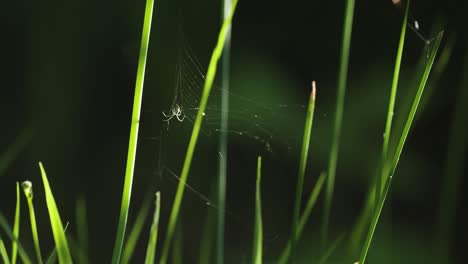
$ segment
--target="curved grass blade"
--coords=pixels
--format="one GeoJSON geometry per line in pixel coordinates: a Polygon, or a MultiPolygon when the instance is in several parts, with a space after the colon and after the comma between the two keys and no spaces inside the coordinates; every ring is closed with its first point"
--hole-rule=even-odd
{"type": "MultiPolygon", "coordinates": [[[[16,201],[15,216],[13,228],[13,235],[16,239],[17,238],[19,237],[20,217],[20,187],[18,181],[16,184],[16,201]]],[[[12,249],[11,258],[11,262],[12,264],[16,264],[17,256],[17,241],[15,238],[12,242],[12,244],[11,251],[12,249]]]]}
{"type": "Polygon", "coordinates": [[[347,80],[351,38],[354,13],[355,0],[348,0],[346,6],[341,52],[340,65],[338,80],[338,91],[333,133],[332,144],[330,154],[326,190],[324,211],[323,218],[322,238],[322,242],[324,245],[327,243],[328,229],[331,208],[333,195],[335,178],[338,159],[339,147],[343,115],[344,107],[344,99],[346,91],[347,80]]]}
{"type": "Polygon", "coordinates": [[[163,245],[162,256],[160,262],[162,263],[166,263],[172,238],[177,220],[183,196],[185,183],[186,183],[190,169],[192,160],[199,134],[209,95],[213,84],[217,69],[217,65],[222,53],[227,34],[233,18],[238,1],[234,0],[232,6],[230,14],[224,21],[219,34],[217,43],[213,51],[210,61],[205,81],[198,111],[195,120],[189,144],[187,150],[181,174],[180,180],[178,185],[171,212],[165,240],[163,245]]]}
{"type": "MultiPolygon", "coordinates": [[[[301,216],[297,230],[296,236],[298,241],[300,239],[304,228],[317,201],[318,196],[320,194],[326,178],[326,172],[322,172],[319,177],[310,195],[304,211],[301,216]]],[[[291,241],[289,241],[286,247],[283,251],[279,259],[278,263],[286,263],[290,257],[291,247],[291,241]]]]}
{"type": "Polygon", "coordinates": [[[42,259],[39,240],[36,221],[35,212],[33,202],[33,192],[32,183],[29,181],[24,181],[21,185],[23,189],[23,191],[27,200],[30,218],[32,237],[33,235],[34,246],[36,254],[37,263],[42,264],[42,259]]]}
{"type": "Polygon", "coordinates": [[[39,165],[43,181],[47,207],[48,208],[49,216],[53,234],[59,262],[62,263],[72,263],[72,260],[67,240],[65,234],[65,230],[63,226],[53,194],[49,184],[45,170],[41,162],[39,162],[39,165]]]}
{"type": "Polygon", "coordinates": [[[258,264],[262,264],[262,258],[263,236],[263,225],[262,221],[261,200],[261,156],[259,156],[257,160],[257,169],[256,188],[255,211],[255,222],[254,239],[252,263],[258,264]]]}
{"type": "Polygon", "coordinates": [[[2,239],[0,235],[0,254],[1,258],[5,264],[10,264],[10,262],[8,254],[2,239]]]}
{"type": "Polygon", "coordinates": [[[0,213],[0,226],[12,241],[16,240],[17,243],[19,256],[23,264],[31,264],[32,262],[30,258],[24,249],[18,238],[14,236],[13,232],[8,222],[2,213],[0,213]]]}
{"type": "Polygon", "coordinates": [[[146,219],[148,215],[150,207],[150,195],[146,195],[146,196],[140,209],[132,229],[131,230],[127,240],[124,247],[122,257],[121,263],[130,263],[130,262],[138,241],[146,219]]]}
{"type": "Polygon", "coordinates": [[[151,226],[150,237],[148,244],[145,261],[145,264],[153,264],[154,262],[157,243],[160,212],[160,192],[156,192],[155,208],[155,212],[153,217],[153,221],[151,226]]]}
{"type": "Polygon", "coordinates": [[[310,137],[312,129],[314,113],[315,106],[316,86],[315,80],[312,83],[312,87],[309,99],[307,114],[304,129],[304,131],[301,152],[298,174],[296,189],[295,194],[295,203],[294,208],[292,225],[290,242],[291,246],[291,260],[294,262],[295,251],[296,243],[298,239],[297,235],[298,231],[298,224],[299,218],[302,199],[304,177],[307,165],[307,161],[309,149],[310,141],[310,137]]]}
{"type": "Polygon", "coordinates": [[[146,3],[144,21],[141,39],[141,43],[139,56],[135,89],[132,113],[127,159],[125,176],[119,219],[118,227],[112,259],[112,264],[119,264],[122,252],[129,211],[132,187],[135,161],[138,138],[140,115],[142,100],[144,79],[149,41],[151,28],[151,24],[153,12],[154,0],[147,0],[146,3]]]}

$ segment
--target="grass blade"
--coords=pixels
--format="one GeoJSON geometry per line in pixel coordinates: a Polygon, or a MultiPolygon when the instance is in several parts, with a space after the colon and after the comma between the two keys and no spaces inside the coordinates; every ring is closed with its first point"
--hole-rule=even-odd
{"type": "Polygon", "coordinates": [[[81,253],[79,256],[78,263],[89,263],[88,238],[87,212],[86,203],[85,199],[82,196],[78,198],[76,205],[76,213],[77,233],[77,237],[79,249],[81,253]]]}
{"type": "Polygon", "coordinates": [[[0,254],[1,258],[5,264],[10,264],[10,262],[7,251],[4,244],[2,239],[0,235],[0,254]]]}
{"type": "Polygon", "coordinates": [[[335,240],[325,252],[321,258],[320,259],[318,263],[321,264],[325,264],[341,242],[345,236],[342,234],[335,240]]]}
{"type": "Polygon", "coordinates": [[[4,175],[3,174],[9,166],[16,158],[21,152],[28,144],[31,140],[33,135],[31,127],[26,127],[15,139],[11,145],[9,145],[5,152],[0,156],[0,176],[4,175]]]}
{"type": "MultiPolygon", "coordinates": [[[[326,177],[326,173],[322,172],[317,181],[310,195],[304,211],[300,218],[299,223],[296,234],[297,240],[300,239],[304,228],[317,201],[319,195],[325,182],[326,177]]],[[[289,241],[286,247],[283,251],[279,259],[278,263],[286,263],[290,257],[291,249],[291,241],[289,241]]]]}
{"type": "Polygon", "coordinates": [[[23,189],[23,191],[27,200],[30,218],[32,237],[33,235],[34,246],[36,254],[37,263],[41,264],[42,263],[42,259],[38,234],[36,220],[34,207],[33,202],[33,194],[32,183],[29,181],[24,181],[21,185],[23,189]]]}
{"type": "Polygon", "coordinates": [[[294,261],[296,243],[298,238],[297,237],[298,229],[297,227],[299,219],[302,198],[304,177],[307,165],[307,161],[309,149],[310,141],[310,137],[312,129],[314,113],[315,106],[316,84],[313,80],[311,93],[309,99],[308,107],[303,137],[299,167],[297,180],[295,201],[290,242],[291,240],[291,260],[294,261]]]}
{"type": "Polygon", "coordinates": [[[19,256],[23,264],[31,264],[32,262],[30,258],[24,249],[18,238],[15,237],[11,228],[3,214],[0,213],[0,226],[12,241],[16,240],[18,246],[18,250],[19,256]]]}
{"type": "Polygon", "coordinates": [[[386,123],[385,127],[385,131],[383,135],[383,141],[381,159],[381,175],[377,179],[377,185],[376,199],[378,202],[383,187],[383,183],[385,183],[387,175],[384,174],[384,165],[387,159],[388,153],[388,149],[390,136],[393,120],[395,103],[397,91],[400,72],[402,58],[404,47],[408,17],[409,12],[410,0],[406,2],[405,14],[402,23],[399,43],[397,53],[395,64],[392,84],[389,102],[388,106],[386,123]]]}
{"type": "Polygon", "coordinates": [[[72,259],[70,253],[68,243],[65,234],[65,230],[62,223],[55,200],[51,189],[49,184],[45,170],[41,162],[39,162],[39,165],[43,181],[47,207],[48,208],[49,216],[53,234],[59,262],[62,263],[72,263],[72,259]]]}
{"type": "Polygon", "coordinates": [[[158,232],[160,213],[160,192],[156,192],[155,208],[155,212],[153,218],[153,220],[150,233],[150,239],[148,243],[147,251],[146,255],[145,264],[152,264],[154,263],[156,247],[157,245],[158,232]]]}
{"type": "Polygon", "coordinates": [[[130,130],[129,144],[127,158],[124,184],[120,211],[118,227],[112,259],[112,264],[119,264],[120,261],[127,223],[130,204],[131,195],[135,162],[137,145],[141,106],[142,102],[143,88],[147,57],[153,11],[154,0],[147,0],[146,3],[143,28],[142,32],[136,80],[134,97],[130,130]]]}
{"type": "Polygon", "coordinates": [[[146,195],[146,196],[140,209],[132,229],[131,230],[125,245],[123,252],[121,263],[130,263],[131,259],[144,226],[145,221],[149,212],[150,206],[151,205],[150,201],[150,195],[146,195]]]}
{"type": "Polygon", "coordinates": [[[348,0],[346,7],[341,51],[340,66],[338,80],[338,90],[333,135],[329,163],[324,210],[323,219],[322,238],[324,246],[327,243],[328,229],[331,206],[334,188],[335,177],[338,159],[339,146],[343,115],[344,107],[344,99],[346,91],[348,69],[352,28],[354,13],[355,0],[348,0]]]}
{"type": "Polygon", "coordinates": [[[172,238],[177,220],[183,196],[185,184],[187,180],[195,148],[198,138],[201,126],[209,95],[213,84],[217,69],[217,65],[222,53],[227,34],[233,18],[238,1],[234,0],[230,14],[224,21],[219,34],[217,43],[213,51],[210,61],[205,81],[198,111],[195,120],[189,144],[187,150],[181,174],[169,220],[169,224],[167,230],[162,252],[161,263],[166,263],[172,238]]]}
{"type": "MultiPolygon", "coordinates": [[[[52,264],[57,262],[57,249],[55,246],[54,248],[51,253],[50,253],[48,258],[46,259],[45,264],[52,264]]],[[[64,231],[65,233],[68,227],[68,222],[65,227],[64,231]]],[[[76,248],[78,247],[74,246],[73,245],[71,242],[72,248],[76,248]]],[[[66,238],[68,239],[69,242],[70,240],[70,238],[66,238]]],[[[82,258],[78,258],[76,259],[80,259],[82,258]]]]}
{"type": "Polygon", "coordinates": [[[15,238],[12,242],[12,246],[11,251],[12,249],[11,258],[11,262],[12,264],[16,264],[17,256],[17,238],[19,237],[20,217],[20,187],[18,181],[16,184],[16,201],[15,216],[13,230],[13,235],[16,239],[15,238]]]}
{"type": "Polygon", "coordinates": [[[262,222],[261,201],[261,156],[259,156],[257,160],[257,169],[256,188],[255,211],[255,223],[253,252],[252,263],[258,264],[262,264],[262,258],[263,236],[263,226],[262,222]]]}

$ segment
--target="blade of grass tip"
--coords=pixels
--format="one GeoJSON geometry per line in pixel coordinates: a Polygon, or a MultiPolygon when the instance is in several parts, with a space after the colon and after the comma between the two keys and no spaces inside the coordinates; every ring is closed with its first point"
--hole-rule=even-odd
{"type": "Polygon", "coordinates": [[[263,225],[262,221],[261,202],[261,156],[259,156],[257,160],[257,176],[256,180],[255,211],[255,220],[254,237],[253,254],[252,259],[252,263],[258,264],[262,264],[262,258],[263,236],[263,225]]]}
{"type": "Polygon", "coordinates": [[[466,123],[466,117],[468,102],[468,77],[466,74],[468,71],[468,49],[465,49],[465,62],[462,79],[460,85],[458,94],[453,111],[445,158],[445,163],[442,183],[438,208],[437,222],[438,232],[438,239],[441,259],[438,263],[450,263],[449,255],[450,250],[453,246],[450,241],[453,241],[453,234],[455,234],[454,223],[455,225],[457,206],[460,202],[461,181],[464,174],[464,169],[466,157],[468,127],[466,123]]]}
{"type": "Polygon", "coordinates": [[[290,242],[291,240],[291,261],[294,261],[296,241],[297,241],[297,234],[298,232],[297,227],[299,219],[302,198],[304,177],[307,165],[307,161],[309,149],[310,141],[310,137],[312,129],[314,112],[315,105],[316,85],[315,81],[312,81],[312,87],[309,99],[308,106],[307,114],[305,123],[304,130],[299,167],[298,174],[295,196],[295,201],[290,242]]]}
{"type": "MultiPolygon", "coordinates": [[[[231,36],[231,26],[229,26],[227,31],[222,58],[222,68],[221,105],[221,117],[219,143],[219,151],[220,155],[219,162],[218,197],[218,205],[219,209],[217,215],[217,248],[216,252],[217,258],[217,263],[224,263],[224,225],[225,221],[224,217],[226,189],[227,165],[227,141],[229,102],[229,84],[230,58],[231,36]]],[[[232,0],[223,0],[222,17],[223,20],[227,18],[231,12],[232,0]]]]}
{"type": "Polygon", "coordinates": [[[350,48],[354,12],[355,0],[348,0],[346,6],[342,43],[339,74],[338,79],[338,90],[334,126],[331,150],[330,155],[328,172],[323,220],[322,237],[322,244],[325,245],[327,240],[329,220],[333,194],[336,170],[338,158],[340,138],[343,115],[344,107],[344,101],[346,89],[348,71],[350,48]]]}
{"type": "MultiPolygon", "coordinates": [[[[322,172],[319,177],[310,195],[307,203],[303,213],[301,216],[297,230],[296,236],[298,241],[301,238],[304,228],[316,203],[318,197],[321,192],[323,186],[326,178],[326,172],[322,172]]],[[[279,259],[278,263],[282,264],[287,262],[290,256],[291,250],[291,241],[289,241],[286,247],[283,251],[279,259]]]]}
{"type": "Polygon", "coordinates": [[[23,264],[31,264],[32,262],[30,258],[20,242],[17,237],[14,236],[13,232],[8,223],[8,222],[2,213],[0,213],[0,226],[12,241],[15,240],[17,241],[18,250],[19,256],[23,264]]]}
{"type": "Polygon", "coordinates": [[[88,228],[87,211],[86,202],[83,196],[81,196],[77,199],[76,206],[76,216],[77,230],[77,234],[78,246],[82,254],[79,254],[80,257],[78,261],[80,263],[89,263],[88,238],[88,228]]]}
{"type": "Polygon", "coordinates": [[[65,230],[62,223],[54,197],[47,178],[46,172],[41,162],[39,162],[39,165],[42,177],[44,187],[44,191],[46,199],[46,204],[48,209],[50,222],[51,224],[54,239],[57,250],[58,259],[60,263],[72,263],[72,260],[67,240],[65,234],[65,230]]]}
{"type": "Polygon", "coordinates": [[[384,205],[385,201],[387,195],[391,184],[392,178],[392,176],[389,176],[386,181],[382,194],[375,210],[372,219],[371,223],[361,254],[359,264],[364,264],[366,259],[369,248],[380,216],[382,210],[384,205]]]}
{"type": "Polygon", "coordinates": [[[385,130],[383,136],[383,141],[381,159],[381,175],[377,179],[377,184],[376,201],[378,201],[383,187],[383,183],[385,183],[387,175],[384,174],[384,165],[387,159],[389,142],[392,125],[396,97],[401,65],[402,58],[404,47],[408,17],[409,12],[410,0],[406,1],[405,13],[402,24],[399,43],[397,53],[395,64],[392,84],[390,96],[387,113],[387,117],[386,121],[385,130]]]}
{"type": "Polygon", "coordinates": [[[386,175],[394,175],[397,166],[406,140],[408,135],[416,113],[422,95],[430,73],[442,39],[444,33],[442,30],[436,37],[426,65],[425,71],[424,72],[416,95],[414,100],[407,120],[405,124],[404,129],[401,136],[396,149],[392,163],[389,170],[391,173],[386,175]]]}
{"type": "Polygon", "coordinates": [[[151,195],[146,195],[137,216],[124,247],[122,257],[121,263],[129,263],[132,257],[141,233],[148,215],[151,203],[151,195]]]}
{"type": "Polygon", "coordinates": [[[37,263],[41,264],[42,263],[42,259],[39,240],[36,221],[35,212],[33,202],[33,192],[32,183],[29,181],[24,181],[21,185],[27,201],[29,211],[31,227],[32,237],[33,235],[34,246],[36,254],[37,263]]]}
{"type": "Polygon", "coordinates": [[[149,40],[150,36],[152,16],[153,12],[154,0],[147,0],[146,3],[143,27],[141,38],[140,49],[137,72],[133,105],[132,114],[132,118],[130,128],[129,144],[127,158],[124,184],[117,232],[112,259],[112,264],[119,264],[123,246],[130,204],[134,170],[138,137],[139,123],[142,100],[144,79],[147,57],[149,40]]]}
{"type": "Polygon", "coordinates": [[[155,208],[155,212],[153,217],[153,221],[151,226],[150,237],[148,244],[145,261],[145,264],[153,264],[154,262],[155,257],[155,253],[157,245],[158,232],[160,213],[160,192],[156,192],[155,208]]]}
{"type": "Polygon", "coordinates": [[[391,173],[385,175],[389,175],[386,179],[386,183],[383,192],[373,216],[369,232],[368,232],[363,249],[361,253],[360,264],[364,264],[372,239],[375,229],[377,225],[380,214],[385,202],[386,196],[390,187],[391,181],[394,174],[405,142],[415,115],[418,105],[431,70],[432,66],[443,36],[443,32],[440,32],[435,39],[435,43],[430,53],[426,67],[422,77],[418,91],[416,95],[409,115],[403,132],[401,136],[394,156],[393,163],[389,165],[391,169],[391,173]]]}
{"type": "Polygon", "coordinates": [[[5,264],[10,264],[10,262],[8,254],[6,248],[4,244],[1,235],[0,238],[0,256],[3,258],[1,258],[5,264]]]}
{"type": "Polygon", "coordinates": [[[320,259],[318,263],[321,264],[325,264],[341,242],[345,236],[342,234],[335,240],[325,252],[321,258],[320,259]]]}
{"type": "Polygon", "coordinates": [[[12,244],[11,251],[12,249],[11,258],[11,262],[12,264],[16,264],[17,256],[17,238],[19,237],[20,217],[20,187],[18,181],[16,184],[16,201],[15,216],[13,230],[13,234],[15,238],[12,242],[12,244]]]}
{"type": "Polygon", "coordinates": [[[184,191],[192,160],[193,155],[198,138],[206,106],[216,73],[217,69],[217,65],[222,53],[227,34],[233,18],[238,0],[233,0],[231,11],[229,15],[224,21],[219,34],[217,43],[213,51],[210,61],[205,81],[198,111],[195,120],[191,136],[187,150],[181,174],[180,180],[178,185],[171,212],[165,240],[163,246],[162,256],[160,262],[162,263],[166,263],[172,238],[177,220],[184,191]]]}

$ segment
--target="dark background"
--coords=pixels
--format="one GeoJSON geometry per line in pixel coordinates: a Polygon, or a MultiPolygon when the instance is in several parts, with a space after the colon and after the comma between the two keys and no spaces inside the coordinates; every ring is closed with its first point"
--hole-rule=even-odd
{"type": "MultiPolygon", "coordinates": [[[[31,3],[5,3],[0,11],[2,61],[0,107],[0,155],[19,138],[26,144],[0,174],[0,210],[12,223],[16,181],[31,180],[35,186],[35,203],[42,249],[48,253],[53,244],[37,162],[42,161],[45,165],[63,221],[70,221],[70,233],[74,234],[73,224],[76,198],[83,195],[88,203],[91,255],[94,263],[109,262],[114,243],[124,175],[137,60],[145,1],[42,1],[31,3]]],[[[306,105],[311,79],[318,82],[316,117],[312,134],[311,155],[305,188],[308,193],[320,172],[326,169],[331,140],[345,1],[314,1],[282,2],[241,0],[233,22],[232,57],[232,91],[254,99],[296,105],[306,105]]],[[[455,212],[450,240],[439,242],[437,220],[441,185],[444,180],[444,169],[453,110],[464,74],[463,67],[467,44],[465,10],[460,1],[412,1],[411,13],[418,19],[423,34],[429,38],[443,28],[447,37],[456,35],[456,42],[450,62],[438,82],[425,110],[414,124],[392,186],[391,200],[376,235],[375,247],[371,248],[370,257],[403,263],[437,263],[439,243],[450,248],[451,261],[461,263],[466,257],[463,247],[466,243],[464,178],[457,187],[460,194],[454,206],[455,212]]],[[[162,191],[162,212],[161,235],[164,233],[177,181],[164,168],[180,173],[191,124],[172,122],[167,130],[159,112],[170,107],[174,93],[176,67],[180,50],[189,45],[205,70],[220,27],[220,3],[211,1],[163,1],[155,3],[145,84],[141,126],[130,216],[131,224],[146,192],[162,191]]],[[[343,129],[331,223],[333,236],[349,230],[361,209],[378,158],[403,11],[387,0],[356,2],[343,129]]],[[[282,127],[293,140],[286,145],[273,138],[274,150],[270,153],[257,141],[237,136],[230,137],[226,239],[227,255],[234,263],[249,258],[252,243],[256,155],[264,155],[263,199],[265,231],[265,254],[267,261],[275,258],[287,239],[293,203],[296,170],[304,113],[297,115],[288,110],[276,110],[263,120],[267,125],[282,127]]],[[[182,212],[184,260],[189,264],[197,257],[201,230],[206,212],[218,209],[206,205],[199,195],[186,190],[182,212]]],[[[217,135],[201,136],[188,183],[214,202],[216,196],[210,192],[217,166],[217,135]]],[[[417,61],[424,52],[424,42],[411,30],[407,34],[395,119],[399,118],[399,108],[411,92],[409,85],[417,72],[417,61]]],[[[318,247],[321,206],[313,214],[302,244],[305,258],[310,247],[318,247]]],[[[33,248],[29,234],[29,221],[22,219],[22,239],[31,253],[33,248]]],[[[144,235],[135,262],[139,262],[147,241],[144,235]]],[[[460,173],[464,174],[465,159],[462,151],[460,173]]],[[[28,214],[23,203],[22,216],[28,214]]]]}

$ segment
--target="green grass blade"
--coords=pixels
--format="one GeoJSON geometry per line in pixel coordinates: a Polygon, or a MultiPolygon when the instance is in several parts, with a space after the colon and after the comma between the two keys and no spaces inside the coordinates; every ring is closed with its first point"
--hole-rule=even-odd
{"type": "Polygon", "coordinates": [[[213,229],[212,227],[215,223],[216,218],[215,211],[211,209],[213,208],[208,207],[208,209],[203,227],[202,236],[200,244],[199,256],[198,263],[200,264],[211,263],[212,261],[212,247],[214,238],[213,229]]]}
{"type": "Polygon", "coordinates": [[[39,240],[36,221],[35,212],[33,202],[33,194],[32,183],[29,181],[24,181],[21,185],[24,193],[27,200],[30,218],[32,237],[33,235],[34,246],[36,254],[36,257],[37,263],[41,264],[42,263],[42,259],[39,240]]]}
{"type": "Polygon", "coordinates": [[[79,256],[78,263],[84,264],[85,263],[89,263],[88,238],[88,233],[87,210],[85,198],[81,196],[77,199],[76,208],[76,217],[77,231],[77,235],[78,245],[81,253],[79,256]]]}
{"type": "MultiPolygon", "coordinates": [[[[231,37],[231,26],[229,26],[226,35],[222,59],[222,72],[221,76],[222,80],[221,87],[221,121],[220,125],[219,148],[220,157],[219,159],[218,197],[217,226],[217,242],[216,244],[217,248],[216,253],[217,259],[216,263],[224,263],[224,229],[225,221],[224,217],[226,190],[227,166],[227,149],[228,143],[227,138],[228,124],[229,102],[230,59],[231,37]]],[[[222,18],[223,20],[227,18],[231,12],[232,0],[223,0],[222,11],[222,18]]]]}
{"type": "Polygon", "coordinates": [[[142,205],[137,216],[124,247],[122,257],[121,263],[129,263],[132,257],[141,233],[148,215],[151,203],[150,202],[150,195],[146,195],[142,205]]]}
{"type": "Polygon", "coordinates": [[[315,101],[316,89],[315,80],[312,83],[312,89],[310,94],[306,119],[304,129],[300,160],[298,174],[296,189],[295,194],[295,201],[290,242],[291,240],[291,260],[294,261],[295,251],[296,241],[297,243],[298,224],[299,218],[302,199],[304,177],[307,165],[307,161],[309,149],[310,141],[310,137],[312,129],[314,113],[315,105],[315,101]]]}
{"type": "Polygon", "coordinates": [[[11,250],[12,250],[11,257],[11,262],[12,264],[16,264],[17,256],[17,240],[15,240],[19,237],[20,217],[20,187],[18,181],[16,184],[16,201],[15,216],[13,230],[13,234],[16,239],[13,240],[11,250]]]}
{"type": "Polygon", "coordinates": [[[344,107],[344,101],[346,90],[348,70],[350,49],[354,12],[355,0],[348,0],[346,6],[342,43],[339,74],[338,79],[338,90],[334,126],[331,150],[330,154],[328,172],[323,220],[322,236],[323,244],[326,244],[328,233],[329,220],[333,194],[336,171],[338,159],[339,147],[342,123],[344,107]]]}
{"type": "Polygon", "coordinates": [[[195,120],[189,144],[187,150],[185,158],[179,183],[177,187],[176,196],[175,196],[169,220],[169,224],[167,230],[162,252],[161,263],[166,263],[172,238],[177,220],[182,200],[185,187],[184,187],[187,180],[195,148],[198,138],[201,126],[209,95],[213,84],[217,69],[217,65],[222,53],[228,30],[232,22],[232,20],[238,1],[234,0],[230,14],[224,21],[219,34],[217,43],[213,51],[208,68],[198,111],[195,120]]]}
{"type": "Polygon", "coordinates": [[[3,214],[0,213],[0,226],[12,241],[16,240],[17,243],[19,256],[23,264],[31,264],[32,262],[30,258],[20,242],[17,237],[15,237],[11,228],[3,214]]]}
{"type": "Polygon", "coordinates": [[[45,170],[41,162],[39,162],[39,165],[41,173],[44,186],[44,191],[51,225],[55,243],[57,250],[58,259],[60,263],[72,263],[72,260],[67,240],[65,234],[65,230],[62,223],[55,200],[51,189],[49,184],[45,170]]]}
{"type": "Polygon", "coordinates": [[[259,156],[257,160],[257,176],[256,181],[255,216],[254,240],[253,251],[252,263],[259,264],[263,263],[262,262],[263,235],[262,211],[261,210],[261,156],[259,156]]]}
{"type": "Polygon", "coordinates": [[[119,219],[118,227],[112,259],[112,264],[119,264],[120,262],[126,229],[130,204],[131,195],[135,162],[138,138],[138,134],[143,91],[143,87],[150,34],[152,17],[153,13],[154,0],[147,0],[146,3],[143,28],[142,32],[136,80],[134,97],[130,130],[129,143],[125,175],[119,219]]]}
{"type": "MultiPolygon", "coordinates": [[[[45,264],[52,264],[57,262],[57,249],[55,246],[54,248],[47,258],[45,262],[45,264]]],[[[68,222],[65,227],[65,232],[68,227],[68,222]]],[[[72,248],[76,248],[77,247],[73,247],[73,244],[69,243],[72,245],[72,248]]],[[[69,241],[70,241],[69,237],[68,240],[69,241]]],[[[82,258],[77,258],[80,259],[82,258]]]]}
{"type": "Polygon", "coordinates": [[[320,258],[318,263],[320,264],[324,264],[328,262],[328,260],[333,253],[341,242],[345,236],[342,234],[335,240],[325,252],[321,258],[320,258]]]}
{"type": "Polygon", "coordinates": [[[394,175],[397,166],[405,143],[408,135],[416,113],[422,95],[430,73],[438,50],[443,36],[443,31],[436,36],[433,42],[429,57],[417,92],[407,120],[405,124],[404,129],[401,136],[396,149],[392,163],[390,166],[391,169],[388,171],[391,173],[386,175],[394,175]]]}
{"type": "Polygon", "coordinates": [[[175,231],[173,243],[172,248],[172,252],[171,250],[172,256],[171,263],[174,264],[182,264],[183,262],[183,257],[184,253],[183,248],[183,224],[181,224],[176,227],[176,231],[175,231]]]}
{"type": "Polygon", "coordinates": [[[465,159],[466,161],[468,138],[468,127],[466,123],[466,117],[468,102],[468,77],[466,74],[468,71],[468,49],[465,49],[465,58],[463,74],[453,111],[445,158],[444,170],[437,215],[438,238],[440,253],[441,258],[439,263],[450,263],[449,255],[450,251],[455,245],[450,242],[453,238],[456,231],[454,227],[457,217],[457,205],[461,204],[460,197],[462,190],[461,188],[466,166],[465,159]]]}
{"type": "Polygon", "coordinates": [[[383,141],[381,159],[381,165],[382,169],[380,177],[377,178],[377,182],[376,186],[377,188],[376,199],[378,200],[383,188],[383,183],[385,183],[387,175],[384,174],[384,165],[387,159],[390,135],[393,121],[395,103],[397,91],[400,72],[402,58],[404,47],[408,17],[409,12],[410,0],[406,2],[405,14],[402,23],[399,43],[397,53],[395,64],[392,84],[389,102],[388,106],[386,123],[385,127],[385,131],[383,135],[383,141]]]}
{"type": "Polygon", "coordinates": [[[156,195],[155,206],[155,210],[153,218],[153,221],[151,226],[150,237],[148,244],[145,261],[145,264],[153,264],[154,262],[156,249],[157,245],[158,231],[159,226],[160,210],[160,192],[157,192],[156,195]]]}
{"type": "Polygon", "coordinates": [[[5,246],[1,237],[0,235],[0,254],[1,258],[5,264],[10,264],[10,262],[8,254],[5,246]]]}
{"type": "Polygon", "coordinates": [[[363,249],[361,253],[359,264],[364,264],[366,259],[369,248],[380,216],[382,210],[384,205],[385,201],[387,195],[391,184],[392,178],[392,176],[391,176],[387,178],[382,194],[375,210],[373,216],[367,237],[366,238],[363,249]]]}
{"type": "MultiPolygon", "coordinates": [[[[317,181],[310,195],[303,213],[300,218],[296,235],[298,241],[301,238],[304,228],[317,201],[319,195],[325,182],[326,176],[326,172],[322,172],[317,181]]],[[[290,257],[291,249],[291,241],[289,241],[286,247],[283,251],[279,259],[278,263],[286,263],[290,257]]]]}

